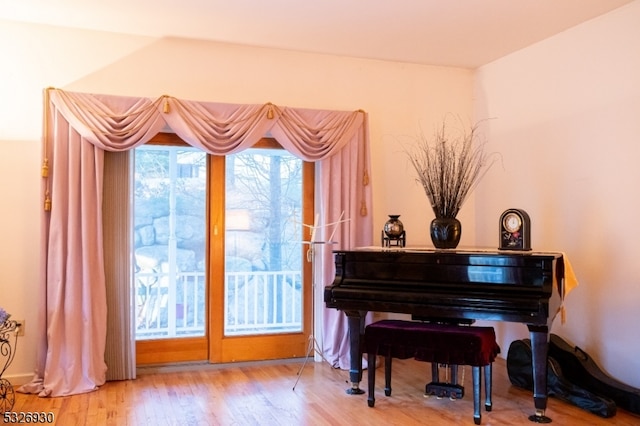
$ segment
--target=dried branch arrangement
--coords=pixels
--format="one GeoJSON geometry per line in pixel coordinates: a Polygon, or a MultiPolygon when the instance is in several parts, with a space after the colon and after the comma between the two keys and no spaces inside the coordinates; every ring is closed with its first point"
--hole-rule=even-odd
{"type": "Polygon", "coordinates": [[[408,156],[418,175],[417,181],[422,185],[437,218],[455,218],[465,200],[498,157],[494,154],[486,154],[485,149],[486,142],[478,137],[478,123],[467,129],[452,129],[444,119],[442,126],[435,130],[431,138],[426,137],[423,132],[413,148],[406,151],[408,156]]]}

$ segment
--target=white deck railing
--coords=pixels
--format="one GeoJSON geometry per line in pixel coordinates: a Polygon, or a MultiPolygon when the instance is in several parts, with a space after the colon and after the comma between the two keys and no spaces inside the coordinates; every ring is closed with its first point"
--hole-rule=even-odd
{"type": "MultiPolygon", "coordinates": [[[[300,331],[302,327],[302,279],[300,271],[284,271],[272,272],[255,271],[251,272],[226,272],[225,283],[226,306],[225,311],[225,335],[269,334],[300,331]]],[[[205,277],[204,272],[178,273],[174,284],[167,273],[141,273],[135,273],[136,287],[136,336],[137,340],[197,336],[203,336],[206,322],[205,277]]]]}
{"type": "Polygon", "coordinates": [[[301,275],[299,271],[280,271],[278,272],[234,272],[226,274],[225,285],[226,304],[225,317],[225,335],[236,335],[293,332],[301,330],[302,318],[301,275]]]}

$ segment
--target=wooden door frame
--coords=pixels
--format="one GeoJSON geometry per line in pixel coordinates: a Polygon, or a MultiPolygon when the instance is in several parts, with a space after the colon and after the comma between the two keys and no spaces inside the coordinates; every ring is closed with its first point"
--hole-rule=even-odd
{"type": "MultiPolygon", "coordinates": [[[[282,358],[282,353],[287,352],[289,357],[302,357],[306,354],[309,336],[313,334],[313,326],[314,322],[312,306],[313,301],[312,272],[312,264],[305,260],[308,247],[301,243],[303,272],[303,326],[301,332],[248,337],[244,336],[224,336],[224,285],[209,285],[209,362],[215,363],[273,359],[282,358]]],[[[225,250],[224,239],[219,237],[225,233],[225,157],[213,157],[211,169],[212,197],[209,232],[212,238],[209,245],[210,250],[209,277],[210,283],[224,283],[225,278],[224,263],[225,250]]],[[[303,161],[303,223],[313,223],[315,180],[315,164],[303,161]]],[[[253,147],[283,149],[274,138],[264,138],[253,147]]]]}
{"type": "MultiPolygon", "coordinates": [[[[301,332],[253,337],[251,341],[235,337],[224,336],[224,317],[222,305],[224,298],[224,286],[212,283],[224,283],[225,181],[225,156],[209,156],[207,161],[208,179],[206,226],[207,233],[206,237],[208,254],[206,258],[207,282],[207,290],[205,336],[170,339],[144,340],[136,341],[136,365],[146,365],[207,360],[214,363],[281,358],[280,353],[284,350],[292,357],[304,357],[308,346],[308,337],[313,334],[313,301],[312,264],[305,260],[308,246],[301,244],[303,283],[303,327],[301,332]],[[216,308],[220,312],[216,315],[211,313],[216,308]],[[228,353],[241,354],[229,357],[228,353]]],[[[303,223],[313,223],[315,182],[315,164],[303,161],[303,223]]],[[[188,146],[178,135],[171,133],[159,133],[150,142],[157,145],[188,146]]],[[[282,148],[274,138],[264,138],[254,147],[263,148],[282,148]]]]}
{"type": "MultiPolygon", "coordinates": [[[[167,339],[136,340],[136,365],[140,366],[145,365],[164,364],[180,362],[205,361],[208,359],[209,341],[207,328],[209,323],[205,320],[205,335],[197,337],[182,337],[167,339]]],[[[155,145],[192,147],[174,133],[158,133],[147,144],[155,145]]],[[[206,202],[207,208],[205,221],[209,219],[209,193],[207,190],[207,198],[206,202]]],[[[211,156],[207,155],[207,170],[211,170],[211,156]]],[[[209,313],[208,301],[205,301],[205,307],[207,314],[209,313]]],[[[209,257],[207,254],[206,259],[207,264],[206,269],[208,270],[209,257]]],[[[209,234],[205,239],[207,245],[209,240],[209,234]]],[[[207,225],[205,229],[210,229],[207,225]]]]}

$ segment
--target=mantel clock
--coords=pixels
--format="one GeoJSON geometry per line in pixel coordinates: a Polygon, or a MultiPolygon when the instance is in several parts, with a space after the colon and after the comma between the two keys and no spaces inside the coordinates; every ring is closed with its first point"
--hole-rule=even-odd
{"type": "Polygon", "coordinates": [[[522,250],[524,251],[531,250],[530,231],[530,220],[529,216],[524,210],[512,208],[506,210],[501,214],[499,222],[499,249],[506,250],[522,250]]]}

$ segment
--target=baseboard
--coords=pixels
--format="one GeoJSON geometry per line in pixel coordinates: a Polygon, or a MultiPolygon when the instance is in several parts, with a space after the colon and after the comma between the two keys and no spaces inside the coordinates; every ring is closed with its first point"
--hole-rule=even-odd
{"type": "Polygon", "coordinates": [[[32,381],[34,376],[34,373],[30,373],[28,374],[5,375],[1,378],[8,380],[14,388],[23,385],[32,381]]]}
{"type": "Polygon", "coordinates": [[[291,358],[287,359],[280,359],[257,361],[247,361],[231,363],[224,363],[194,362],[190,362],[163,364],[138,366],[136,370],[138,375],[147,374],[170,373],[184,371],[213,370],[223,369],[231,367],[241,367],[261,365],[273,365],[297,363],[303,363],[306,358],[291,358]]]}

